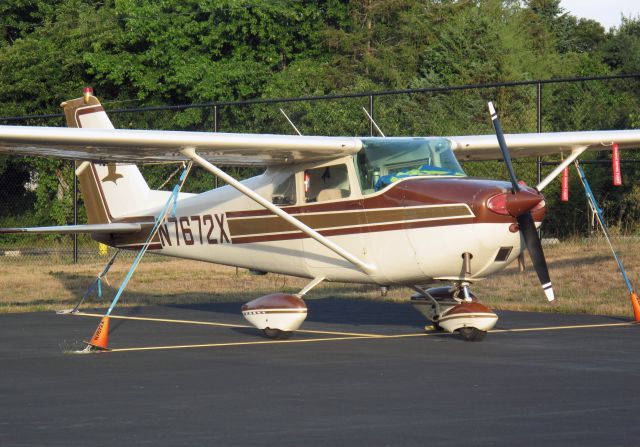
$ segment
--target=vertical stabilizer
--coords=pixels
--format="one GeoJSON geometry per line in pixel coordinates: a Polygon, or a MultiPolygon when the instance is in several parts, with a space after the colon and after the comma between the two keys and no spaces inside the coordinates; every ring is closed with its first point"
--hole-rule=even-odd
{"type": "MultiPolygon", "coordinates": [[[[114,164],[103,165],[83,162],[77,166],[76,171],[85,203],[89,223],[93,224],[110,222],[120,217],[130,215],[150,207],[154,203],[149,203],[150,189],[136,165],[130,164],[114,164]]],[[[114,127],[98,99],[93,95],[91,90],[87,88],[83,97],[67,101],[61,104],[65,114],[68,127],[113,129],[114,127]]]]}

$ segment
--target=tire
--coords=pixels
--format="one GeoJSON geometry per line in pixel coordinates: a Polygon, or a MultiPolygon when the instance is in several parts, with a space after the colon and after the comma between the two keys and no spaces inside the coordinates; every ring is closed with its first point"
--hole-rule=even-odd
{"type": "Polygon", "coordinates": [[[476,342],[484,340],[487,334],[487,332],[474,327],[464,327],[457,330],[461,336],[465,341],[476,342]]]}
{"type": "Polygon", "coordinates": [[[284,331],[277,329],[265,328],[262,332],[267,338],[275,340],[284,340],[288,339],[292,336],[293,332],[291,331],[284,331]]]}

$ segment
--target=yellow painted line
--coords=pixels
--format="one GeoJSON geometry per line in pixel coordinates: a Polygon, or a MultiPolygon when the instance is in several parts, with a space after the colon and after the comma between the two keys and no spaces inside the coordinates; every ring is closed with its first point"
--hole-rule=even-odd
{"type": "Polygon", "coordinates": [[[389,335],[374,335],[365,337],[361,336],[337,337],[294,340],[273,340],[261,341],[239,342],[203,344],[189,345],[163,346],[147,347],[119,348],[112,349],[103,352],[123,352],[140,351],[159,350],[182,349],[196,348],[219,347],[242,346],[273,344],[326,342],[333,341],[383,339],[392,338],[415,337],[423,337],[435,335],[451,335],[451,334],[437,332],[439,333],[425,333],[411,334],[389,335]]]}
{"type": "MultiPolygon", "coordinates": [[[[578,329],[600,328],[613,327],[621,327],[638,325],[640,327],[637,322],[626,322],[622,323],[592,324],[585,325],[559,326],[527,328],[503,329],[498,329],[489,331],[490,334],[499,333],[530,332],[539,331],[561,330],[578,329]]],[[[404,338],[431,335],[454,335],[444,331],[440,332],[435,332],[411,334],[383,335],[369,338],[404,338]]]]}
{"type": "Polygon", "coordinates": [[[376,338],[378,337],[361,337],[336,337],[296,340],[273,340],[263,341],[241,342],[220,343],[172,346],[163,346],[131,348],[120,348],[112,349],[106,352],[124,352],[139,351],[158,350],[181,349],[195,348],[218,347],[243,346],[273,344],[298,343],[306,343],[343,340],[358,340],[376,338]]]}
{"type": "MultiPolygon", "coordinates": [[[[593,324],[565,326],[558,326],[527,328],[505,329],[499,329],[491,330],[490,333],[514,332],[543,331],[554,330],[576,329],[606,327],[630,326],[639,325],[635,322],[624,322],[620,323],[615,323],[593,324]]],[[[117,319],[141,321],[161,322],[181,324],[185,324],[204,325],[222,327],[247,328],[252,328],[254,326],[190,320],[164,319],[159,318],[110,315],[110,318],[117,319]]],[[[345,332],[310,330],[299,329],[294,332],[301,333],[335,335],[352,337],[373,338],[377,338],[381,337],[388,338],[393,338],[423,335],[421,334],[406,334],[390,335],[366,333],[345,332]]],[[[79,312],[67,315],[94,317],[102,318],[105,314],[99,314],[79,312]]]]}
{"type": "MultiPolygon", "coordinates": [[[[267,340],[243,342],[218,343],[187,345],[163,346],[124,348],[118,348],[109,350],[108,352],[123,352],[144,351],[199,348],[242,346],[277,344],[308,343],[337,341],[356,340],[389,339],[409,338],[435,336],[449,336],[454,334],[444,332],[427,332],[423,333],[417,333],[386,335],[351,336],[341,337],[320,338],[297,340],[267,340]]],[[[490,333],[501,333],[554,330],[581,329],[604,327],[620,327],[637,325],[633,322],[627,322],[623,323],[597,324],[586,325],[560,326],[531,328],[509,329],[502,329],[490,331],[490,333]]]]}
{"type": "Polygon", "coordinates": [[[623,323],[593,324],[582,325],[564,326],[539,327],[535,328],[527,328],[507,329],[503,329],[491,330],[490,333],[522,332],[537,331],[564,330],[571,329],[582,329],[595,328],[610,327],[631,326],[638,325],[634,322],[625,322],[623,323]]]}
{"type": "MultiPolygon", "coordinates": [[[[304,343],[372,339],[392,339],[437,336],[448,336],[453,334],[441,331],[390,335],[318,331],[299,330],[295,332],[334,335],[344,335],[339,337],[318,338],[295,340],[266,340],[242,342],[215,343],[203,344],[121,348],[110,349],[106,352],[126,352],[183,349],[224,347],[281,344],[304,343]]],[[[561,326],[491,330],[490,333],[528,332],[539,331],[599,328],[633,326],[638,324],[634,322],[625,322],[621,323],[593,324],[583,325],[561,326]]],[[[138,317],[110,316],[115,319],[162,322],[185,324],[192,324],[227,327],[250,328],[253,326],[197,321],[138,317]]],[[[103,317],[103,314],[77,313],[71,315],[94,317],[103,317]]]]}
{"type": "MultiPolygon", "coordinates": [[[[161,322],[181,324],[204,325],[221,327],[244,328],[253,328],[253,326],[221,323],[200,321],[153,318],[147,317],[135,317],[111,315],[110,318],[116,319],[142,321],[161,322]]],[[[295,331],[301,333],[333,335],[355,337],[375,337],[380,334],[344,332],[329,331],[309,330],[304,330],[300,329],[295,331]]],[[[99,314],[78,312],[74,314],[67,314],[70,315],[92,317],[102,318],[105,314],[99,314]]]]}

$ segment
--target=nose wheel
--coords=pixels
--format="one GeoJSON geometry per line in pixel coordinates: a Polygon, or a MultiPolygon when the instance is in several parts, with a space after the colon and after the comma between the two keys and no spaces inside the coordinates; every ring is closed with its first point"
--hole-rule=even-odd
{"type": "Polygon", "coordinates": [[[270,339],[277,340],[284,340],[288,339],[292,336],[293,332],[294,331],[285,331],[278,329],[266,328],[262,330],[262,331],[265,336],[270,339]]]}
{"type": "Polygon", "coordinates": [[[479,329],[475,327],[463,327],[458,330],[458,332],[465,341],[476,342],[484,340],[488,332],[479,329]]]}
{"type": "Polygon", "coordinates": [[[450,333],[458,333],[464,341],[483,341],[488,331],[494,327],[498,319],[497,315],[487,307],[477,301],[477,297],[465,287],[447,287],[433,288],[426,290],[417,286],[415,288],[419,293],[411,297],[411,302],[417,310],[423,314],[427,319],[433,322],[433,326],[450,333]]]}

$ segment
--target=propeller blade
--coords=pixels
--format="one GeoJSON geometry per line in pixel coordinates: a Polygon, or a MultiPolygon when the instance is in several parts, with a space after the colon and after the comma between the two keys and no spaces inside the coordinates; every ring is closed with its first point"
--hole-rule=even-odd
{"type": "Polygon", "coordinates": [[[555,297],[550,278],[548,268],[540,240],[531,212],[529,211],[517,218],[518,224],[534,267],[545,294],[549,302],[555,301],[555,297]]]}
{"type": "Polygon", "coordinates": [[[488,102],[488,106],[493,124],[499,144],[512,184],[512,192],[516,196],[509,205],[509,212],[516,217],[522,235],[534,267],[545,294],[549,302],[555,301],[555,297],[539,235],[536,229],[534,220],[530,210],[537,203],[542,200],[542,196],[533,194],[521,189],[519,185],[514,171],[509,152],[497,114],[492,102],[488,102]]]}
{"type": "Polygon", "coordinates": [[[491,116],[492,121],[496,134],[505,164],[511,180],[513,191],[516,194],[520,189],[513,167],[502,129],[495,109],[492,102],[488,102],[488,106],[491,116]]]}

